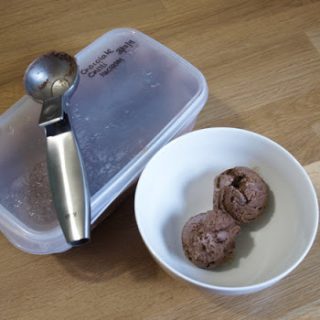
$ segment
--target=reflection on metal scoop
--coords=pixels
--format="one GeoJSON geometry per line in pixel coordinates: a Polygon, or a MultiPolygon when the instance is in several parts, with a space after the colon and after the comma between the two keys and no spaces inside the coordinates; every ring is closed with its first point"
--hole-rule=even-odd
{"type": "Polygon", "coordinates": [[[25,73],[24,82],[27,93],[32,96],[35,100],[42,103],[42,109],[39,121],[39,125],[45,128],[47,139],[47,156],[49,177],[53,198],[59,221],[67,241],[72,245],[78,245],[87,242],[90,237],[90,211],[89,194],[86,181],[86,177],[79,150],[75,137],[71,129],[68,117],[64,109],[65,103],[65,99],[70,96],[75,90],[79,80],[77,63],[74,58],[65,53],[55,52],[51,52],[36,59],[28,68],[25,73]]]}

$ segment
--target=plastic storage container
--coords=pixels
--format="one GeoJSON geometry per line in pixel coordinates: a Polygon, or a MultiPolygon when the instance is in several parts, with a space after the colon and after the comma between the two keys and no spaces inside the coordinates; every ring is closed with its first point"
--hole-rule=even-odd
{"type": "MultiPolygon", "coordinates": [[[[115,29],[105,34],[76,55],[77,61],[80,68],[80,82],[77,90],[70,100],[67,109],[75,133],[77,137],[87,173],[91,196],[92,226],[106,210],[137,178],[145,165],[155,152],[173,138],[192,129],[197,116],[207,100],[207,86],[203,75],[194,67],[172,51],[140,32],[130,29],[115,29]]],[[[25,96],[0,117],[0,228],[4,235],[16,246],[24,251],[36,254],[46,254],[66,251],[71,247],[66,243],[55,214],[47,175],[45,134],[38,124],[41,105],[25,96]]]]}

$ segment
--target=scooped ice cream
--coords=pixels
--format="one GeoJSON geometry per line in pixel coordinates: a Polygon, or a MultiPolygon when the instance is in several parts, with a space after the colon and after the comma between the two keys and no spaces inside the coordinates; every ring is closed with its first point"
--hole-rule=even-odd
{"type": "Polygon", "coordinates": [[[248,223],[254,220],[263,213],[268,201],[268,189],[267,185],[261,177],[254,171],[245,167],[234,167],[236,168],[229,169],[220,174],[215,180],[214,207],[224,212],[229,214],[239,223],[248,223]]]}
{"type": "Polygon", "coordinates": [[[215,211],[209,211],[205,213],[201,213],[189,219],[184,226],[182,233],[182,243],[185,254],[192,263],[201,268],[211,269],[220,265],[232,257],[235,247],[235,239],[241,229],[235,222],[232,217],[218,210],[215,211]]]}

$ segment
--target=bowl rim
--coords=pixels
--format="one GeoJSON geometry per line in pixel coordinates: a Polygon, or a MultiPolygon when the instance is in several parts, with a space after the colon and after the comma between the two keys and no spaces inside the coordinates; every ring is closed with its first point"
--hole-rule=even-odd
{"type": "Polygon", "coordinates": [[[159,150],[150,160],[144,169],[140,177],[135,191],[134,204],[135,217],[139,232],[147,248],[155,260],[163,267],[179,278],[194,285],[207,289],[217,291],[223,291],[227,293],[231,293],[236,291],[247,292],[253,292],[268,287],[282,279],[294,270],[304,259],[309,252],[316,238],[319,220],[319,207],[317,195],[313,184],[310,177],[303,166],[299,162],[291,153],[279,144],[271,139],[263,135],[250,130],[228,127],[212,127],[193,131],[175,139],[159,150]],[[309,188],[310,196],[312,200],[312,205],[315,210],[312,232],[307,244],[299,258],[288,268],[279,274],[267,280],[249,285],[243,286],[229,286],[213,285],[202,281],[196,280],[188,276],[177,270],[158,256],[156,252],[147,242],[141,223],[139,212],[139,199],[141,192],[141,185],[148,170],[151,162],[161,154],[170,146],[180,143],[181,140],[191,135],[203,134],[222,131],[223,132],[228,132],[239,133],[252,136],[255,138],[272,145],[287,156],[289,160],[295,163],[295,164],[300,170],[309,188]]]}

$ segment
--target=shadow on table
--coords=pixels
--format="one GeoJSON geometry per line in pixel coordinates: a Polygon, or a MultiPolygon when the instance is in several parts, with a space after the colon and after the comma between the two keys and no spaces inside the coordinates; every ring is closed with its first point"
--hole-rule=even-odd
{"type": "Polygon", "coordinates": [[[160,270],[148,252],[139,234],[134,215],[134,190],[132,187],[129,194],[112,214],[99,224],[92,232],[92,239],[90,243],[82,247],[74,248],[64,253],[56,255],[57,260],[71,275],[84,281],[93,282],[98,282],[107,281],[117,277],[124,273],[128,273],[139,281],[154,277],[160,270]]]}
{"type": "Polygon", "coordinates": [[[203,110],[199,115],[198,120],[196,124],[195,129],[207,128],[212,127],[228,127],[241,128],[246,129],[245,119],[241,118],[241,114],[239,114],[230,106],[220,99],[209,93],[209,98],[207,103],[203,110]],[[208,108],[211,111],[207,111],[208,108]]]}

